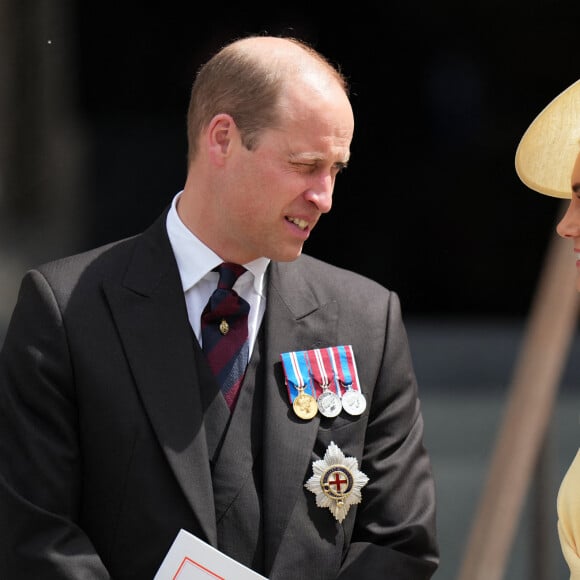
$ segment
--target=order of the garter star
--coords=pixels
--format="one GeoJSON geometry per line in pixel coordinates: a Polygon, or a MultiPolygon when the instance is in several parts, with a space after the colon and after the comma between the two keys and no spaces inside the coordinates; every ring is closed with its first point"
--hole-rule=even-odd
{"type": "Polygon", "coordinates": [[[316,505],[323,508],[327,507],[340,524],[343,521],[352,505],[360,503],[362,498],[361,489],[370,479],[358,469],[358,460],[353,457],[346,457],[335,443],[331,442],[326,451],[323,459],[313,461],[313,474],[305,484],[306,488],[316,495],[316,505]]]}

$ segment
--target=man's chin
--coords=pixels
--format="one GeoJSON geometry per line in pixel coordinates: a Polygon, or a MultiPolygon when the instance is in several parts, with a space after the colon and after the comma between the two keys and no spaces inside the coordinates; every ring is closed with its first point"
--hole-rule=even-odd
{"type": "Polygon", "coordinates": [[[273,254],[275,255],[270,256],[270,259],[280,262],[290,262],[296,260],[302,253],[302,246],[298,247],[300,248],[296,248],[292,251],[282,252],[277,252],[273,254]]]}

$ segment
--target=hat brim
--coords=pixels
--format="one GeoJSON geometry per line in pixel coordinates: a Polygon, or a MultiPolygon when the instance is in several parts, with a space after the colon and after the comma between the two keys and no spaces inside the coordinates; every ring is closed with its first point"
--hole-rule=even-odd
{"type": "Polygon", "coordinates": [[[540,193],[554,197],[563,198],[571,198],[571,176],[577,156],[580,152],[580,79],[562,92],[547,105],[534,120],[523,135],[516,151],[515,160],[516,171],[522,182],[530,188],[540,193]]]}

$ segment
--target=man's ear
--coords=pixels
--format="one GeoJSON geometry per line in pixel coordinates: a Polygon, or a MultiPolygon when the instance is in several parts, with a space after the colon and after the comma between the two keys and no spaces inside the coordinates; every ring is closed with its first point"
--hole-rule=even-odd
{"type": "Polygon", "coordinates": [[[209,124],[207,131],[207,137],[210,159],[214,162],[221,165],[230,152],[232,145],[232,140],[236,131],[236,127],[235,122],[230,115],[223,113],[213,117],[209,124]]]}

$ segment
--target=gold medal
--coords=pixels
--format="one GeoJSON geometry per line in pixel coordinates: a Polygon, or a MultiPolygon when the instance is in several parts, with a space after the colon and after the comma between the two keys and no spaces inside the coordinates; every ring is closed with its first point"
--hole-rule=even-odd
{"type": "MultiPolygon", "coordinates": [[[[306,363],[305,355],[305,351],[291,351],[281,355],[285,369],[287,386],[290,400],[294,411],[297,416],[304,420],[309,420],[316,416],[318,409],[316,398],[309,393],[306,388],[306,381],[309,380],[308,371],[305,364],[302,369],[300,363],[306,363]],[[297,359],[300,355],[300,360],[297,359]]],[[[313,388],[308,384],[308,391],[313,392],[313,388]]]]}
{"type": "Polygon", "coordinates": [[[308,394],[305,393],[303,388],[300,393],[293,401],[293,408],[296,415],[300,418],[306,420],[312,419],[317,414],[318,408],[317,402],[315,398],[308,394]]]}

